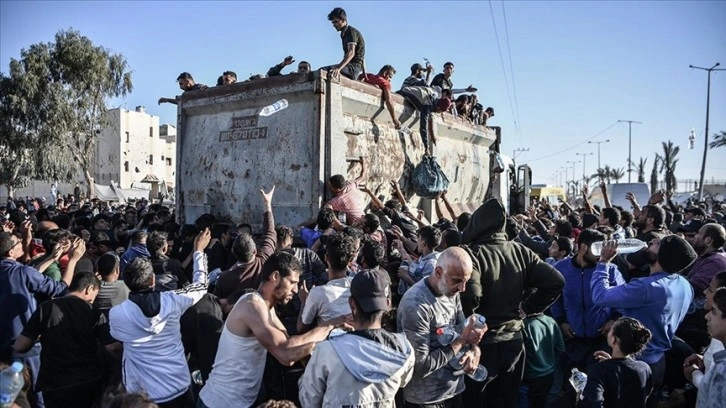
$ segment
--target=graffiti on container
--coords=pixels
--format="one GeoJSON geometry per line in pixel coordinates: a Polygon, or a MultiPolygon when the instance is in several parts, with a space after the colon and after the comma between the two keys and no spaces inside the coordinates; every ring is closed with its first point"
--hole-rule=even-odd
{"type": "Polygon", "coordinates": [[[257,127],[257,116],[246,116],[244,117],[233,117],[230,129],[225,131],[220,131],[220,142],[224,142],[246,140],[263,139],[267,139],[267,127],[257,127]]]}

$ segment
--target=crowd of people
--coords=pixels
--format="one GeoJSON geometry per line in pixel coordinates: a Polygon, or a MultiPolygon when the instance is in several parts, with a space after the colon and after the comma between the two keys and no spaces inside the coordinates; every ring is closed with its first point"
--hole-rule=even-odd
{"type": "Polygon", "coordinates": [[[675,206],[664,192],[655,192],[643,206],[629,193],[632,210],[611,206],[603,183],[604,207],[584,203],[581,207],[537,201],[522,214],[508,214],[499,199],[489,199],[473,213],[457,213],[444,192],[433,200],[437,221],[432,224],[409,207],[398,184],[392,181],[389,200],[366,189],[366,161],[360,158],[360,177],[350,180],[335,174],[326,183],[332,195],[309,226],[275,225],[273,190],[260,190],[262,231],[252,231],[251,225],[223,223],[206,213],[187,226],[176,224],[174,209],[144,201],[114,207],[97,200],[47,207],[14,201],[14,208],[0,207],[4,232],[0,233],[0,351],[3,362],[23,361],[28,385],[15,402],[16,406],[79,407],[111,406],[216,407],[290,406],[521,407],[613,406],[718,407],[724,401],[726,366],[726,267],[724,209],[719,203],[697,203],[692,207],[675,206]],[[649,245],[636,253],[618,254],[618,240],[635,237],[649,245]],[[585,388],[577,391],[568,382],[573,368],[589,375],[585,388]],[[135,398],[147,405],[123,405],[135,398]],[[473,324],[482,315],[487,324],[473,324]]]}
{"type": "MultiPolygon", "coordinates": [[[[0,211],[0,363],[23,362],[25,385],[11,407],[167,407],[171,408],[282,407],[617,407],[721,407],[726,396],[726,252],[725,208],[719,203],[701,201],[678,207],[661,190],[648,197],[627,196],[632,208],[613,207],[603,183],[604,207],[591,204],[584,190],[582,207],[564,203],[535,202],[521,214],[509,214],[499,199],[489,199],[472,213],[458,213],[444,192],[434,197],[435,223],[408,205],[405,193],[393,180],[389,198],[366,189],[367,160],[359,158],[360,176],[351,180],[335,174],[325,182],[330,196],[311,223],[299,226],[275,224],[274,189],[260,190],[262,230],[203,214],[191,224],[179,225],[173,208],[143,200],[116,206],[75,193],[67,198],[11,200],[0,211]],[[631,237],[647,244],[645,248],[627,254],[617,246],[631,237]],[[584,388],[572,387],[570,379],[579,372],[588,375],[584,388]]],[[[415,63],[401,91],[426,117],[454,106],[458,113],[480,124],[493,115],[493,108],[482,109],[473,95],[451,96],[477,89],[453,89],[453,64],[447,62],[442,73],[429,80],[433,69],[415,63]]],[[[361,33],[348,25],[344,10],[337,8],[327,17],[341,34],[345,55],[340,63],[326,68],[331,74],[363,79],[382,88],[390,107],[390,81],[396,69],[386,64],[377,76],[365,73],[365,44],[361,33]]],[[[177,79],[184,92],[203,88],[185,72],[177,79]]],[[[295,60],[290,56],[267,72],[275,76],[295,60]]],[[[436,141],[427,120],[422,120],[422,138],[436,141]]],[[[220,85],[235,83],[236,75],[229,70],[220,77],[220,85]]],[[[309,62],[298,64],[298,73],[310,72],[309,62]]],[[[162,98],[160,102],[178,103],[178,98],[162,98]]]]}
{"type": "MultiPolygon", "coordinates": [[[[454,88],[453,80],[454,66],[453,62],[446,62],[443,66],[443,72],[431,77],[434,67],[427,61],[425,66],[419,63],[413,64],[410,69],[411,74],[404,81],[400,90],[396,92],[404,97],[415,108],[420,112],[419,127],[425,148],[429,154],[436,141],[430,116],[436,112],[448,112],[477,125],[486,125],[488,119],[494,116],[494,108],[481,105],[476,94],[477,88],[470,85],[466,88],[454,88]]],[[[332,77],[343,76],[350,79],[363,81],[379,88],[382,93],[382,99],[396,129],[403,129],[399,119],[396,114],[391,99],[392,86],[391,82],[397,71],[393,66],[387,64],[380,68],[377,74],[367,73],[365,62],[366,47],[364,38],[360,31],[348,24],[347,14],[343,8],[336,8],[328,14],[328,20],[340,34],[344,56],[338,64],[320,67],[332,77]]],[[[282,75],[282,70],[295,62],[294,56],[287,56],[278,64],[270,68],[266,75],[254,74],[244,82],[282,75]]],[[[181,90],[185,92],[207,89],[207,85],[196,83],[191,74],[183,71],[176,79],[181,90]]],[[[216,86],[232,85],[238,82],[237,74],[232,71],[225,71],[217,79],[216,86]]],[[[299,61],[295,74],[309,74],[312,70],[311,64],[306,61],[299,61]]],[[[173,98],[162,97],[158,100],[159,104],[166,103],[179,104],[180,96],[173,98]]]]}

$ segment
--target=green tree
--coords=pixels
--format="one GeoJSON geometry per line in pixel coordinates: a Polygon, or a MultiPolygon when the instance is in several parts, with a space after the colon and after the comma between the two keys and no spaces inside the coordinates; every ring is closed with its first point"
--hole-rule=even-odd
{"type": "Polygon", "coordinates": [[[713,140],[710,144],[710,148],[713,149],[713,148],[722,147],[726,146],[726,131],[721,131],[717,134],[713,134],[713,140]]]}
{"type": "Polygon", "coordinates": [[[658,188],[658,174],[659,165],[661,158],[658,154],[655,154],[655,159],[653,163],[653,167],[651,172],[650,181],[650,187],[651,193],[657,192],[658,188]]]}
{"type": "Polygon", "coordinates": [[[618,181],[623,178],[625,174],[625,169],[623,168],[611,168],[610,171],[609,178],[615,181],[616,184],[620,182],[618,181]]]}
{"type": "Polygon", "coordinates": [[[675,175],[675,171],[678,160],[676,157],[680,151],[680,147],[674,145],[672,141],[662,142],[663,154],[661,157],[661,163],[660,172],[664,174],[666,186],[666,191],[674,191],[677,186],[677,181],[675,175]]]}
{"type": "Polygon", "coordinates": [[[644,183],[645,181],[645,174],[646,168],[647,158],[641,157],[640,158],[638,163],[631,161],[631,165],[636,168],[638,175],[638,182],[640,183],[644,183]]]}
{"type": "Polygon", "coordinates": [[[93,195],[93,183],[92,174],[95,164],[95,149],[97,134],[104,125],[103,120],[108,99],[127,95],[132,89],[131,75],[125,58],[93,43],[90,39],[73,30],[57,32],[54,42],[33,44],[27,49],[23,49],[19,60],[11,59],[8,87],[13,93],[1,99],[11,101],[7,109],[12,114],[10,119],[2,118],[2,128],[11,127],[14,133],[6,140],[0,141],[0,148],[7,147],[15,140],[23,141],[11,148],[18,159],[27,153],[27,160],[18,160],[18,164],[31,177],[49,181],[54,178],[67,181],[80,171],[86,180],[89,196],[93,195]]]}

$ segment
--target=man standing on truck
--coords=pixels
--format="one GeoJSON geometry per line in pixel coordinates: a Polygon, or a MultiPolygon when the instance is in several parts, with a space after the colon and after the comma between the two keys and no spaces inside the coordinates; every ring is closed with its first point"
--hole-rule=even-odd
{"type": "Polygon", "coordinates": [[[361,72],[365,75],[364,56],[365,58],[365,42],[361,32],[348,24],[345,10],[339,7],[337,7],[328,14],[328,19],[332,24],[336,30],[340,32],[344,54],[343,60],[339,64],[325,67],[323,69],[330,72],[331,76],[335,77],[342,75],[351,79],[355,80],[361,72]]]}
{"type": "MultiPolygon", "coordinates": [[[[183,72],[177,77],[177,81],[181,90],[184,92],[207,89],[207,85],[199,84],[195,83],[192,75],[187,72],[183,72]]],[[[174,98],[163,98],[163,97],[158,100],[158,104],[165,103],[171,103],[177,106],[180,96],[178,96],[174,98]]]]}
{"type": "Polygon", "coordinates": [[[395,114],[394,107],[391,100],[391,81],[396,71],[391,65],[384,65],[377,75],[371,74],[367,74],[363,77],[363,81],[379,87],[382,91],[382,98],[387,108],[396,129],[400,129],[401,125],[395,114]]]}

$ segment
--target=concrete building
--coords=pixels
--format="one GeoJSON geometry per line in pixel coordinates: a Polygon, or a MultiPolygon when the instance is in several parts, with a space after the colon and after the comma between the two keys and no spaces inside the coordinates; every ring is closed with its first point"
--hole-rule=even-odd
{"type": "Polygon", "coordinates": [[[175,175],[176,155],[176,127],[166,124],[159,126],[159,117],[146,113],[143,106],[139,106],[133,111],[119,108],[109,110],[107,114],[106,123],[98,138],[96,145],[96,167],[94,173],[95,183],[108,185],[112,182],[123,189],[127,189],[140,183],[145,179],[153,179],[173,185],[175,175]]]}
{"type": "MultiPolygon", "coordinates": [[[[146,113],[143,106],[138,106],[134,111],[121,108],[111,109],[106,112],[106,118],[96,142],[96,163],[93,171],[94,183],[101,185],[113,185],[122,189],[140,188],[152,191],[152,185],[141,181],[156,180],[160,186],[163,182],[170,187],[174,186],[176,163],[176,127],[168,124],[159,125],[159,117],[146,113]]],[[[50,183],[36,180],[31,182],[28,187],[16,190],[15,197],[50,197],[50,183]]],[[[85,192],[85,180],[80,169],[78,175],[71,183],[59,183],[58,190],[63,196],[72,193],[75,182],[79,182],[85,192]]],[[[0,186],[0,199],[5,200],[7,193],[5,186],[0,186]]]]}

